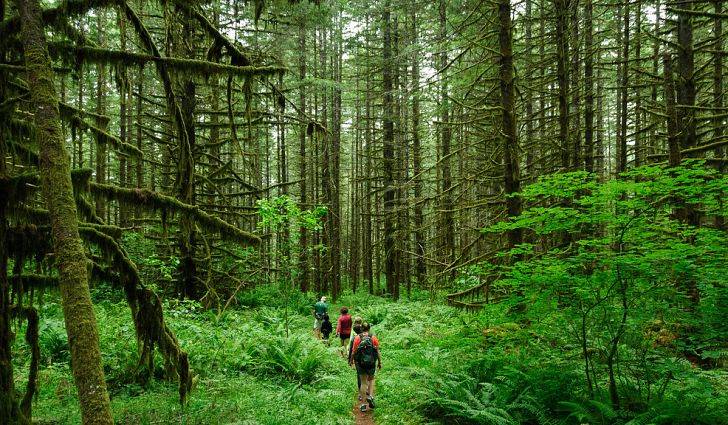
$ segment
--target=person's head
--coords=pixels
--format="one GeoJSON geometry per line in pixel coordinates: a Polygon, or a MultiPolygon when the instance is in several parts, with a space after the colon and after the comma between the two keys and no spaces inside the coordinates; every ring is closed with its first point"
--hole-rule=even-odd
{"type": "Polygon", "coordinates": [[[355,334],[360,334],[361,332],[361,326],[363,322],[363,321],[362,317],[358,316],[357,316],[353,318],[353,320],[352,329],[355,334]]]}
{"type": "Polygon", "coordinates": [[[323,316],[323,321],[329,321],[330,319],[329,320],[329,316],[326,312],[323,316]]]}
{"type": "Polygon", "coordinates": [[[320,301],[325,303],[327,299],[327,297],[326,296],[322,296],[320,299],[320,301]]]}
{"type": "Polygon", "coordinates": [[[369,323],[363,323],[361,326],[362,333],[363,332],[369,332],[370,328],[371,327],[369,323]]]}
{"type": "Polygon", "coordinates": [[[340,311],[342,315],[344,315],[348,314],[348,307],[344,306],[342,307],[341,307],[340,311]]]}

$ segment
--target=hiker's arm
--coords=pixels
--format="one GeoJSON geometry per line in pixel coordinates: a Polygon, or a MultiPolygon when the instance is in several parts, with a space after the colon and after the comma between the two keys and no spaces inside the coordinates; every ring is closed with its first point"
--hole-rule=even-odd
{"type": "Polygon", "coordinates": [[[350,366],[353,364],[353,360],[354,342],[356,338],[354,338],[350,340],[348,358],[348,362],[350,366]]]}
{"type": "Polygon", "coordinates": [[[382,362],[381,351],[377,346],[377,351],[378,361],[377,365],[378,369],[381,369],[382,367],[382,362]]]}

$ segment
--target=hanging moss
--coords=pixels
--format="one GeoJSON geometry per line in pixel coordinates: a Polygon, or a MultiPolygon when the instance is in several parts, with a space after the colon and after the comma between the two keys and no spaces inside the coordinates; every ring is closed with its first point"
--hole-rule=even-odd
{"type": "MultiPolygon", "coordinates": [[[[0,104],[0,117],[5,118],[6,115],[14,110],[16,104],[23,100],[27,99],[27,94],[21,94],[21,95],[10,98],[7,99],[0,104]]],[[[0,70],[3,70],[2,66],[5,64],[0,64],[0,70]]]]}
{"type": "Polygon", "coordinates": [[[0,198],[6,205],[11,206],[24,201],[39,188],[38,186],[39,182],[37,173],[26,173],[16,176],[0,176],[0,198]]]}
{"type": "Polygon", "coordinates": [[[58,276],[52,276],[36,274],[23,274],[19,275],[13,275],[8,278],[14,287],[21,287],[25,289],[58,288],[59,284],[58,276]]]}
{"type": "Polygon", "coordinates": [[[71,116],[75,115],[92,118],[96,121],[100,121],[106,123],[110,122],[111,117],[107,115],[99,114],[83,109],[77,108],[67,103],[63,102],[59,102],[59,111],[62,115],[71,116]]]}
{"type": "Polygon", "coordinates": [[[106,257],[113,260],[120,273],[126,274],[135,277],[134,280],[139,282],[137,267],[125,253],[123,249],[112,236],[110,236],[96,227],[80,223],[79,226],[79,233],[83,239],[99,247],[106,257]]]}
{"type": "Polygon", "coordinates": [[[117,272],[102,267],[96,263],[92,263],[91,275],[97,279],[109,282],[118,282],[124,288],[131,311],[138,340],[141,344],[140,365],[147,365],[153,361],[153,352],[155,345],[159,350],[168,365],[167,370],[177,375],[179,382],[179,389],[180,399],[183,404],[191,387],[191,378],[187,353],[182,350],[175,335],[167,326],[164,320],[161,301],[155,293],[142,285],[136,266],[128,257],[121,246],[111,237],[94,228],[80,226],[79,230],[83,238],[90,241],[113,257],[113,266],[117,272]]]}
{"type": "Polygon", "coordinates": [[[202,27],[216,42],[225,47],[227,53],[231,58],[231,64],[237,66],[248,66],[252,63],[244,52],[243,52],[230,40],[225,36],[201,13],[193,8],[191,3],[185,0],[175,0],[175,4],[184,10],[197,20],[201,25],[202,27]]]}
{"type": "MultiPolygon", "coordinates": [[[[61,113],[61,118],[65,121],[69,122],[73,127],[82,130],[88,130],[93,134],[97,142],[111,145],[116,150],[124,154],[138,158],[142,158],[143,154],[137,147],[123,141],[117,137],[112,135],[103,129],[84,120],[77,114],[72,109],[68,108],[63,104],[59,104],[59,110],[61,113]]],[[[95,116],[108,120],[108,117],[100,115],[95,116]]]]}
{"type": "MultiPolygon", "coordinates": [[[[103,7],[109,7],[118,3],[118,0],[63,0],[58,7],[47,9],[42,11],[42,17],[43,23],[47,26],[59,27],[71,17],[81,15],[92,9],[103,7]]],[[[7,40],[13,38],[12,35],[19,33],[20,29],[20,17],[16,15],[4,20],[0,24],[0,40],[7,40]]]]}
{"type": "Polygon", "coordinates": [[[96,215],[96,210],[95,205],[91,204],[84,196],[77,192],[75,199],[78,211],[81,216],[87,221],[91,223],[100,224],[104,223],[102,219],[96,215]]]}
{"type": "Polygon", "coordinates": [[[257,76],[270,75],[285,72],[285,68],[281,67],[267,66],[258,67],[249,65],[245,66],[228,65],[210,61],[171,57],[157,56],[146,54],[84,46],[77,47],[67,43],[57,43],[48,45],[54,56],[63,60],[68,64],[73,63],[97,63],[124,66],[142,66],[150,62],[161,63],[179,73],[207,77],[215,75],[257,76]]]}
{"type": "Polygon", "coordinates": [[[39,320],[37,310],[32,307],[23,307],[13,306],[11,309],[11,315],[16,318],[24,318],[27,322],[25,337],[25,342],[31,349],[31,358],[28,375],[28,381],[26,385],[26,391],[20,404],[20,408],[21,412],[25,418],[32,418],[32,399],[37,390],[37,381],[40,357],[39,340],[39,320]]]}
{"type": "Polygon", "coordinates": [[[35,208],[22,204],[17,204],[10,209],[9,214],[14,220],[15,222],[29,224],[39,226],[46,226],[49,222],[49,211],[41,208],[35,208]]]}
{"type": "MultiPolygon", "coordinates": [[[[26,173],[13,177],[5,179],[5,184],[10,186],[4,186],[0,182],[0,191],[7,193],[11,193],[7,191],[26,189],[22,190],[36,190],[40,184],[40,177],[37,172],[33,172],[29,173],[26,173]]],[[[87,188],[90,180],[93,174],[93,170],[89,168],[71,170],[71,177],[73,188],[75,192],[88,192],[87,188]]]]}
{"type": "Polygon", "coordinates": [[[5,140],[8,149],[12,154],[13,158],[18,162],[24,165],[36,166],[39,162],[39,158],[38,154],[35,150],[23,143],[18,142],[14,137],[9,140],[5,140]]]}
{"type": "Polygon", "coordinates": [[[196,223],[208,231],[218,232],[222,238],[246,244],[258,245],[261,239],[256,235],[242,230],[222,220],[203,211],[197,206],[184,203],[175,198],[145,189],[129,189],[105,184],[89,183],[92,195],[104,197],[108,200],[115,200],[121,203],[146,207],[155,210],[167,210],[183,212],[191,214],[196,223]]]}

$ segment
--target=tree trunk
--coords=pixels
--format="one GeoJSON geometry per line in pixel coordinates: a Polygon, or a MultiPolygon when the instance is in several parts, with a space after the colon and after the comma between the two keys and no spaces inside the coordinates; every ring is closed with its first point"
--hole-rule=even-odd
{"type": "Polygon", "coordinates": [[[426,282],[426,243],[424,229],[422,175],[422,160],[420,132],[420,91],[419,50],[418,45],[416,4],[412,0],[411,13],[411,28],[413,40],[411,75],[411,87],[412,104],[411,109],[412,125],[412,159],[414,202],[414,239],[415,247],[414,251],[416,255],[415,262],[415,273],[418,286],[421,289],[425,288],[426,282]]]}
{"type": "Polygon", "coordinates": [[[341,109],[341,103],[342,99],[341,90],[342,40],[341,27],[341,12],[337,12],[335,21],[337,30],[332,36],[333,51],[332,64],[333,79],[336,83],[333,89],[332,104],[332,132],[330,165],[331,183],[329,222],[331,226],[329,257],[332,298],[337,301],[341,291],[341,217],[340,192],[341,109]]]}
{"type": "Polygon", "coordinates": [[[394,187],[395,177],[394,139],[393,102],[392,53],[391,24],[391,2],[387,0],[384,4],[384,8],[382,16],[383,26],[383,61],[382,65],[383,73],[383,144],[384,198],[384,239],[385,261],[385,273],[387,282],[387,293],[393,295],[398,292],[398,284],[396,270],[397,263],[395,242],[395,226],[394,217],[396,187],[394,187]]]}
{"type": "Polygon", "coordinates": [[[448,75],[446,69],[448,65],[447,42],[447,0],[439,0],[439,40],[442,44],[439,56],[440,80],[440,124],[441,148],[440,163],[441,173],[440,212],[441,256],[444,266],[452,270],[448,277],[454,277],[454,223],[451,168],[450,163],[452,131],[449,120],[450,111],[448,89],[448,75]]]}
{"type": "Polygon", "coordinates": [[[672,60],[669,53],[665,53],[663,56],[665,104],[666,122],[668,139],[669,155],[668,160],[669,166],[674,167],[679,165],[681,160],[681,155],[678,137],[678,125],[675,101],[675,90],[672,69],[672,60]]]}
{"type": "Polygon", "coordinates": [[[570,76],[571,76],[570,86],[572,90],[571,97],[572,101],[574,118],[571,123],[572,129],[570,136],[572,137],[571,158],[571,170],[580,170],[583,166],[583,160],[581,140],[581,96],[580,92],[581,88],[580,81],[580,65],[581,61],[580,54],[579,27],[580,23],[579,18],[579,0],[568,0],[572,9],[572,16],[570,24],[571,32],[571,51],[572,55],[570,76]]]}
{"type": "MultiPolygon", "coordinates": [[[[102,184],[106,183],[107,165],[107,146],[104,138],[96,137],[96,182],[102,184]]],[[[105,115],[105,102],[106,88],[105,77],[106,73],[104,64],[97,64],[96,110],[96,114],[101,115],[105,115]]],[[[120,90],[121,95],[120,126],[120,134],[123,141],[125,134],[125,101],[124,90],[120,90]]],[[[99,11],[97,18],[97,31],[99,35],[99,45],[104,47],[104,23],[101,18],[105,15],[104,11],[99,11]]],[[[96,216],[106,219],[106,201],[100,197],[95,199],[96,207],[96,216]]],[[[103,130],[107,130],[108,122],[97,117],[96,125],[103,130]]],[[[125,38],[123,28],[120,27],[122,43],[122,50],[125,38]]],[[[119,80],[123,81],[124,77],[119,75],[119,80]]],[[[79,81],[79,85],[83,85],[83,81],[79,81]]],[[[125,67],[122,72],[126,72],[125,67]]]]}
{"type": "MultiPolygon", "coordinates": [[[[298,66],[300,87],[299,90],[299,106],[298,117],[300,122],[299,137],[299,196],[301,208],[304,209],[308,207],[307,202],[307,187],[306,150],[306,139],[310,124],[306,122],[306,88],[303,83],[306,78],[306,32],[305,19],[301,19],[298,30],[298,45],[299,49],[298,66]]],[[[308,281],[309,277],[308,250],[308,236],[307,229],[301,225],[299,230],[300,234],[300,248],[298,266],[300,272],[299,287],[302,292],[306,292],[309,290],[308,281]]]]}
{"type": "Polygon", "coordinates": [[[677,37],[678,47],[678,75],[676,87],[677,93],[677,107],[678,123],[680,130],[680,149],[687,149],[696,146],[697,142],[695,116],[696,84],[694,74],[695,69],[694,58],[692,17],[689,12],[693,10],[693,0],[686,0],[680,4],[680,8],[688,13],[678,13],[677,37]]]}
{"type": "Polygon", "coordinates": [[[62,137],[52,66],[48,53],[38,0],[15,0],[21,19],[21,36],[27,70],[28,85],[35,114],[36,135],[41,157],[40,166],[41,182],[47,208],[49,212],[56,266],[59,272],[59,279],[65,323],[71,352],[71,362],[78,393],[83,423],[96,425],[113,423],[102,365],[97,327],[89,290],[86,254],[79,233],[70,170],[69,158],[62,137]]]}
{"type": "Polygon", "coordinates": [[[559,117],[559,145],[560,149],[561,165],[564,170],[569,170],[569,112],[568,97],[569,93],[568,60],[568,56],[569,46],[566,32],[568,27],[567,22],[568,7],[566,0],[555,0],[556,14],[557,73],[558,91],[559,117]]]}
{"type": "MultiPolygon", "coordinates": [[[[714,0],[714,9],[715,15],[714,20],[713,35],[715,39],[713,58],[713,100],[714,114],[721,114],[723,111],[723,56],[725,53],[723,49],[722,17],[723,11],[722,6],[723,0],[714,0]]],[[[722,120],[721,118],[713,118],[713,140],[718,141],[723,137],[724,131],[722,120]]],[[[715,150],[715,157],[723,157],[724,148],[720,147],[715,150]]]]}
{"type": "MultiPolygon", "coordinates": [[[[515,110],[515,91],[513,61],[511,9],[510,0],[499,0],[498,7],[499,20],[500,24],[499,31],[500,65],[499,69],[502,119],[502,126],[504,161],[504,183],[506,195],[511,195],[520,192],[520,185],[517,130],[515,110]]],[[[508,216],[515,217],[521,214],[521,200],[519,196],[507,196],[506,201],[508,216]]],[[[508,241],[511,248],[521,243],[522,239],[522,232],[520,228],[508,231],[508,241]]]]}
{"type": "Polygon", "coordinates": [[[593,78],[594,52],[597,48],[593,43],[593,4],[592,0],[586,0],[584,21],[585,23],[585,78],[584,82],[585,86],[585,111],[584,115],[585,125],[584,137],[585,141],[584,152],[584,163],[586,171],[590,172],[594,172],[594,83],[593,78]]]}
{"type": "Polygon", "coordinates": [[[628,88],[629,66],[629,55],[630,33],[629,28],[630,12],[629,3],[627,2],[624,7],[623,14],[624,21],[622,43],[621,72],[619,86],[620,94],[619,132],[617,144],[617,174],[626,171],[627,159],[627,138],[628,130],[627,126],[628,106],[628,88]]]}

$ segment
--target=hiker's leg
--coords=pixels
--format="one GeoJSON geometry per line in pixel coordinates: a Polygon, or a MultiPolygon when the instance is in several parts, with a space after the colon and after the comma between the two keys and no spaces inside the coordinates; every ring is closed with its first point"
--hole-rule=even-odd
{"type": "Polygon", "coordinates": [[[374,395],[375,383],[375,378],[373,375],[369,375],[371,376],[368,376],[367,390],[367,394],[371,397],[373,398],[375,394],[374,395]]]}
{"type": "Polygon", "coordinates": [[[314,321],[314,334],[316,338],[320,340],[321,338],[321,322],[319,319],[315,318],[314,321]]]}
{"type": "Polygon", "coordinates": [[[365,374],[359,374],[359,384],[360,382],[359,391],[359,396],[362,401],[366,399],[366,393],[368,386],[368,379],[367,381],[368,376],[365,374]]]}

